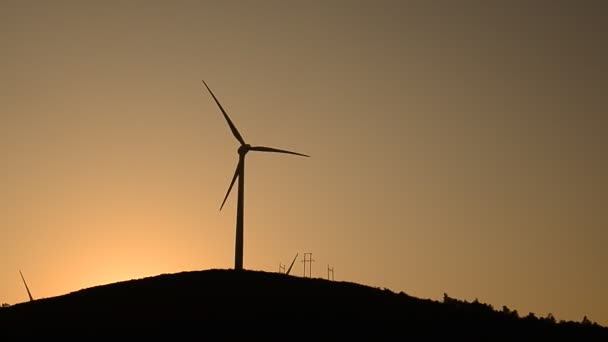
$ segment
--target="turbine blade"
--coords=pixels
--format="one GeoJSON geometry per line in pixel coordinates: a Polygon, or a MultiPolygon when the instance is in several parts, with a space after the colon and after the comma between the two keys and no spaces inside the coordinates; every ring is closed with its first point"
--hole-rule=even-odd
{"type": "Polygon", "coordinates": [[[202,81],[209,92],[222,112],[233,134],[236,138],[241,144],[241,145],[245,145],[245,141],[244,140],[233,123],[220,103],[213,93],[204,80],[202,81]]]}
{"type": "Polygon", "coordinates": [[[220,210],[221,211],[228,197],[235,182],[238,177],[241,166],[239,161],[235,170],[235,172],[229,187],[224,199],[221,205],[220,210]]]}
{"type": "Polygon", "coordinates": [[[26,289],[29,297],[30,301],[33,301],[33,298],[30,291],[28,286],[25,280],[21,271],[19,269],[19,272],[20,274],[26,289]]]}
{"type": "Polygon", "coordinates": [[[308,155],[290,151],[273,148],[261,146],[255,146],[250,148],[250,150],[256,151],[269,152],[281,153],[290,154],[307,157],[311,157],[308,155]]]}
{"type": "Polygon", "coordinates": [[[292,262],[289,268],[286,273],[286,275],[290,275],[289,274],[292,268],[299,253],[297,253],[292,262]]]}

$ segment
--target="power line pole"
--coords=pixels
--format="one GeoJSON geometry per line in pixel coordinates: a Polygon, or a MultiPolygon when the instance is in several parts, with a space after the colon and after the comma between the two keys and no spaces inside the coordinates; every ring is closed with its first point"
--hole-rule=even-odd
{"type": "Polygon", "coordinates": [[[285,265],[283,265],[280,261],[279,266],[279,273],[285,273],[285,265]]]}
{"type": "Polygon", "coordinates": [[[328,280],[333,280],[332,281],[334,280],[334,268],[332,267],[330,268],[329,264],[327,267],[328,276],[328,280]],[[331,279],[330,278],[330,272],[331,274],[331,279]]]}
{"type": "Polygon", "coordinates": [[[304,265],[304,271],[303,276],[306,277],[306,263],[309,263],[309,277],[312,278],[312,262],[316,261],[312,259],[312,253],[304,253],[304,256],[302,261],[304,265]]]}

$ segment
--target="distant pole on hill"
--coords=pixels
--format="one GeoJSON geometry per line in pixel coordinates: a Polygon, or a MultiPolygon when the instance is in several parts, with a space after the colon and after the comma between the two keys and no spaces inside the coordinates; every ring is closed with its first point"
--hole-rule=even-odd
{"type": "Polygon", "coordinates": [[[332,281],[334,280],[334,268],[329,266],[329,263],[327,267],[328,276],[328,280],[333,280],[332,281]],[[331,279],[330,278],[330,273],[331,275],[331,279]]]}
{"type": "Polygon", "coordinates": [[[285,273],[285,265],[283,265],[280,261],[279,266],[279,273],[285,273]]]}
{"type": "Polygon", "coordinates": [[[316,261],[312,259],[312,253],[304,253],[304,256],[302,262],[304,265],[304,272],[303,274],[305,278],[306,276],[306,263],[309,263],[309,277],[312,278],[312,262],[316,261]]]}

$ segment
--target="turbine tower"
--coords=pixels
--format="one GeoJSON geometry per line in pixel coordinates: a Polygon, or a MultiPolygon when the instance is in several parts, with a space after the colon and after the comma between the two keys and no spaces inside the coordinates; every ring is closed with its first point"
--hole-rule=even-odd
{"type": "Polygon", "coordinates": [[[30,291],[28,286],[25,280],[21,271],[19,269],[20,274],[26,289],[29,297],[30,301],[33,301],[33,298],[30,291]]]}
{"type": "Polygon", "coordinates": [[[238,191],[237,208],[236,231],[235,254],[235,270],[243,270],[243,252],[244,222],[244,180],[245,158],[246,154],[250,151],[271,152],[296,155],[306,157],[311,157],[300,153],[270,147],[258,146],[253,146],[247,144],[214,94],[203,79],[205,86],[211,95],[221,111],[231,131],[240,144],[237,150],[239,157],[235,172],[226,194],[220,208],[221,211],[228,197],[235,182],[238,177],[238,191]]]}

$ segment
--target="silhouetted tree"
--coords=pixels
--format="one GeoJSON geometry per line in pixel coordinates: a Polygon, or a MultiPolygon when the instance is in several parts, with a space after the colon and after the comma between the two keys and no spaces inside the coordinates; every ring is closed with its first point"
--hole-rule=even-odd
{"type": "Polygon", "coordinates": [[[510,310],[507,306],[503,306],[502,311],[501,311],[504,316],[514,318],[519,318],[519,316],[517,310],[510,311],[510,310]]]}
{"type": "Polygon", "coordinates": [[[458,303],[458,300],[450,297],[446,294],[448,293],[444,293],[443,299],[443,303],[458,303]]]}
{"type": "Polygon", "coordinates": [[[524,318],[527,319],[532,320],[536,320],[538,319],[534,313],[533,312],[529,312],[529,314],[524,318]]]}

